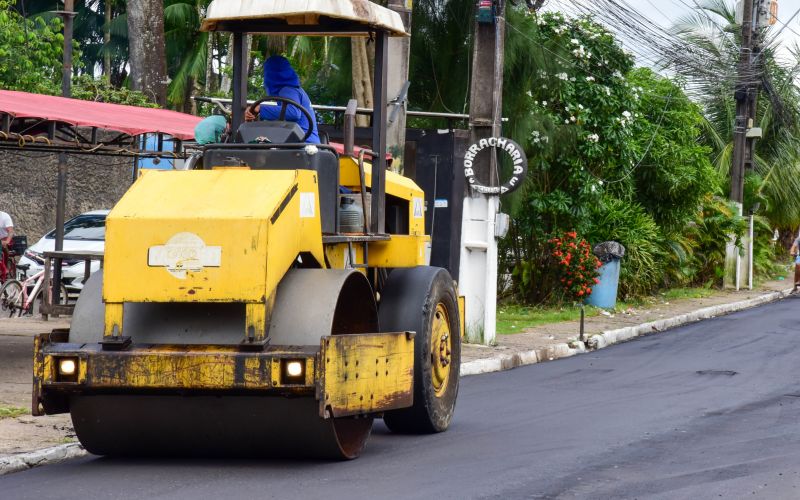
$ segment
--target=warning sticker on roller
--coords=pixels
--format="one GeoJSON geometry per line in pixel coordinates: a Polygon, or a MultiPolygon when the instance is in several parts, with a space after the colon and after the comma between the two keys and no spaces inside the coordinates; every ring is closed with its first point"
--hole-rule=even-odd
{"type": "Polygon", "coordinates": [[[424,204],[422,198],[413,197],[413,218],[422,218],[424,215],[424,204]]]}
{"type": "Polygon", "coordinates": [[[196,272],[208,267],[221,267],[222,246],[207,246],[203,240],[195,233],[183,232],[173,236],[163,245],[152,246],[148,250],[148,267],[164,267],[171,274],[179,279],[185,279],[188,271],[196,272]]]}
{"type": "Polygon", "coordinates": [[[311,192],[300,192],[300,218],[311,218],[315,217],[315,193],[311,192]]]}

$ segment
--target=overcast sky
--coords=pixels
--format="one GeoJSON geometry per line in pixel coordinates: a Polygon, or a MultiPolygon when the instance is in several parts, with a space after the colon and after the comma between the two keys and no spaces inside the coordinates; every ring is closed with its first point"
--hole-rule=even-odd
{"type": "MultiPolygon", "coordinates": [[[[679,20],[692,12],[692,8],[695,4],[695,0],[618,0],[626,3],[632,8],[641,13],[643,17],[668,29],[679,20]]],[[[800,44],[800,14],[795,15],[800,8],[800,0],[779,0],[778,21],[772,28],[773,33],[784,28],[779,37],[782,45],[786,46],[795,43],[800,44]],[[784,27],[788,22],[788,26],[784,27]]],[[[546,7],[550,9],[559,10],[560,4],[565,4],[562,9],[566,12],[570,11],[569,0],[550,0],[546,7]]],[[[647,52],[646,48],[630,47],[634,53],[647,52]]],[[[649,65],[647,61],[639,60],[638,63],[642,65],[649,65]]],[[[625,40],[623,35],[623,45],[631,44],[630,40],[625,40]]],[[[727,0],[732,4],[736,0],[727,0]]]]}

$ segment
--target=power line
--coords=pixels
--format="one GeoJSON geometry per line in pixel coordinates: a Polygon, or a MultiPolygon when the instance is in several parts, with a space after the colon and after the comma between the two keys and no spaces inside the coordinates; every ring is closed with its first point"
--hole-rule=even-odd
{"type": "MultiPolygon", "coordinates": [[[[533,39],[520,29],[518,28],[508,21],[506,21],[507,26],[511,27],[515,31],[528,40],[535,43],[540,48],[562,61],[571,66],[574,65],[575,61],[566,58],[560,54],[539,43],[539,41],[533,39]]],[[[603,79],[604,77],[593,72],[587,68],[580,68],[584,71],[596,79],[603,79]]],[[[600,60],[595,61],[601,66],[611,71],[611,68],[600,60]]],[[[657,97],[664,98],[666,97],[647,92],[657,97]]]]}
{"type": "MultiPolygon", "coordinates": [[[[725,31],[718,27],[718,22],[702,9],[690,6],[684,0],[679,0],[681,4],[691,9],[694,15],[705,20],[705,25],[713,32],[709,35],[695,35],[704,36],[718,48],[716,54],[709,53],[677,36],[675,32],[668,32],[624,2],[613,0],[600,0],[587,3],[577,0],[570,4],[571,10],[587,14],[597,18],[616,32],[622,40],[631,40],[634,45],[643,46],[651,50],[646,54],[640,49],[631,50],[641,58],[655,63],[655,67],[671,68],[687,77],[686,90],[691,94],[698,92],[703,93],[708,86],[730,88],[734,87],[736,76],[731,70],[735,67],[734,52],[738,52],[738,46],[725,31]],[[719,55],[730,54],[728,59],[718,60],[719,55]]],[[[754,84],[761,80],[762,74],[757,71],[749,71],[739,76],[747,83],[754,84]]]]}
{"type": "MultiPolygon", "coordinates": [[[[519,34],[530,41],[535,43],[541,49],[547,52],[568,65],[573,65],[574,61],[566,58],[560,54],[550,49],[546,46],[533,39],[520,29],[508,21],[506,21],[506,25],[519,34]]],[[[646,89],[641,92],[647,94],[653,97],[665,100],[669,98],[668,96],[660,95],[646,89]]],[[[593,72],[587,68],[582,68],[580,69],[596,79],[604,79],[605,77],[593,72]]],[[[598,64],[610,71],[613,69],[608,66],[598,59],[598,64]]]]}
{"type": "Polygon", "coordinates": [[[700,63],[694,58],[686,57],[696,52],[696,48],[674,34],[666,31],[648,18],[626,4],[615,1],[603,0],[585,3],[578,0],[571,3],[579,12],[590,15],[599,19],[616,32],[621,40],[631,40],[634,47],[641,46],[647,47],[652,50],[653,55],[643,53],[641,49],[631,48],[633,52],[658,67],[668,67],[677,64],[691,66],[692,71],[696,73],[703,73],[713,76],[729,72],[730,67],[724,66],[709,68],[707,62],[700,63]]]}

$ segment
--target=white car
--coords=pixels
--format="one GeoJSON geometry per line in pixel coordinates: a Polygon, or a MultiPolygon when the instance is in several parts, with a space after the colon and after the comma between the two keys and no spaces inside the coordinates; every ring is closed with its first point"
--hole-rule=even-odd
{"type": "MultiPolygon", "coordinates": [[[[79,215],[65,222],[64,229],[64,251],[104,251],[105,235],[105,219],[110,210],[96,210],[79,215]]],[[[55,230],[52,230],[33,245],[27,248],[17,265],[26,265],[30,267],[24,272],[28,277],[32,276],[42,270],[44,265],[43,252],[53,250],[55,245],[55,230]]],[[[85,269],[85,262],[81,261],[64,261],[62,269],[62,281],[70,294],[79,292],[82,288],[85,269]]],[[[91,272],[97,271],[100,267],[100,262],[94,259],[91,263],[91,272]]],[[[18,271],[18,278],[21,278],[22,271],[18,271]]]]}

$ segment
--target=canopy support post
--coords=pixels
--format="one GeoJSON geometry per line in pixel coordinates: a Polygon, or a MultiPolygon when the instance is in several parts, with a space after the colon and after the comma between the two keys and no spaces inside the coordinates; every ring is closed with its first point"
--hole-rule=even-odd
{"type": "Polygon", "coordinates": [[[378,154],[372,160],[371,207],[371,232],[375,234],[385,234],[385,173],[386,169],[387,121],[386,117],[387,97],[386,87],[388,68],[387,64],[388,54],[388,34],[384,31],[376,31],[375,36],[375,60],[373,96],[374,102],[372,120],[372,149],[378,154]]]}
{"type": "Polygon", "coordinates": [[[232,33],[234,38],[233,49],[233,94],[232,109],[231,132],[233,138],[239,127],[244,121],[244,116],[247,94],[247,81],[248,55],[246,47],[247,35],[241,32],[232,33]]]}
{"type": "MultiPolygon", "coordinates": [[[[64,240],[64,229],[66,205],[66,196],[68,173],[67,153],[59,153],[58,158],[57,192],[56,211],[56,232],[54,249],[62,252],[64,240]]],[[[62,277],[62,258],[55,258],[53,266],[52,294],[52,303],[57,304],[61,303],[60,296],[62,277]]],[[[49,285],[45,282],[45,287],[49,285]]]]}

